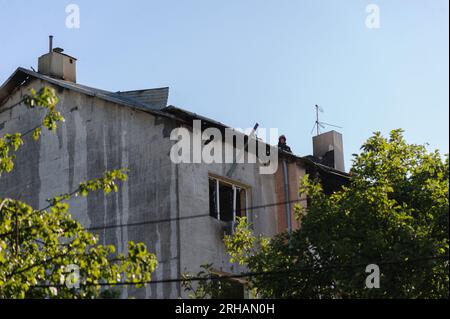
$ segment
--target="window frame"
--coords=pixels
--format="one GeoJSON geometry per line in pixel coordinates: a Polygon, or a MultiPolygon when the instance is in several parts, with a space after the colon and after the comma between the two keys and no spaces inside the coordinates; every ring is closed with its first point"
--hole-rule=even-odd
{"type": "MultiPolygon", "coordinates": [[[[221,219],[220,210],[220,183],[225,184],[232,187],[233,193],[233,203],[232,222],[236,222],[237,212],[236,208],[237,204],[237,190],[245,191],[245,198],[244,200],[245,204],[244,209],[240,209],[241,213],[241,217],[248,216],[248,210],[250,206],[251,194],[251,187],[240,182],[224,177],[217,175],[218,174],[208,173],[208,186],[210,180],[216,181],[215,182],[216,187],[215,190],[216,200],[215,198],[216,206],[216,215],[212,216],[210,210],[210,217],[218,220],[222,222],[227,222],[221,219]]],[[[209,195],[209,201],[211,198],[209,193],[209,195]]]]}
{"type": "Polygon", "coordinates": [[[231,277],[235,274],[228,272],[226,272],[213,268],[211,272],[214,275],[218,276],[218,278],[222,278],[221,280],[230,282],[236,284],[242,285],[243,291],[243,298],[246,299],[256,299],[256,298],[252,293],[252,292],[248,287],[247,285],[249,284],[248,280],[244,278],[235,278],[231,277]]]}

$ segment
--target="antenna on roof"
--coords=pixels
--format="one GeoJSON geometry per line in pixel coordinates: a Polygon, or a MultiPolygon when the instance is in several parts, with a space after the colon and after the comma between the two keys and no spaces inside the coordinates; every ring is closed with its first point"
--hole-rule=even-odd
{"type": "Polygon", "coordinates": [[[325,128],[325,126],[330,126],[338,128],[342,128],[342,127],[324,122],[319,121],[319,112],[322,113],[324,112],[323,108],[318,105],[315,105],[316,111],[316,120],[314,125],[311,131],[311,135],[313,132],[315,128],[318,136],[320,133],[320,128],[326,129],[325,128]]]}

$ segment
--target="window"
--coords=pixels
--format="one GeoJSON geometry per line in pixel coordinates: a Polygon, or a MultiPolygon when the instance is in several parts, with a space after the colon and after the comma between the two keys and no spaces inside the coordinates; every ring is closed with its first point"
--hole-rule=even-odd
{"type": "Polygon", "coordinates": [[[250,299],[252,296],[250,291],[246,287],[248,282],[242,278],[225,278],[231,276],[234,274],[211,269],[211,276],[215,279],[211,281],[212,286],[211,297],[214,299],[250,299]]]}
{"type": "Polygon", "coordinates": [[[248,200],[247,189],[241,186],[236,185],[236,184],[213,177],[209,177],[209,192],[210,216],[226,222],[235,221],[237,217],[245,216],[248,200]]]}
{"type": "Polygon", "coordinates": [[[244,285],[240,282],[228,279],[224,279],[215,281],[215,286],[213,290],[212,297],[214,299],[246,299],[246,293],[244,285]]]}

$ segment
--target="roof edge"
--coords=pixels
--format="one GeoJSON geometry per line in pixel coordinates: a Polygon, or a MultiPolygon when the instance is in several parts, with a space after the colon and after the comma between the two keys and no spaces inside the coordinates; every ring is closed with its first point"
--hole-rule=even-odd
{"type": "Polygon", "coordinates": [[[6,99],[12,94],[14,90],[30,77],[42,80],[65,89],[76,91],[76,92],[108,101],[112,103],[123,105],[128,107],[155,115],[173,119],[179,120],[176,116],[156,109],[151,109],[144,104],[136,100],[122,96],[120,97],[113,97],[116,93],[107,91],[105,90],[97,89],[66,81],[52,78],[52,77],[45,75],[20,67],[0,86],[0,107],[4,104],[6,99]]]}

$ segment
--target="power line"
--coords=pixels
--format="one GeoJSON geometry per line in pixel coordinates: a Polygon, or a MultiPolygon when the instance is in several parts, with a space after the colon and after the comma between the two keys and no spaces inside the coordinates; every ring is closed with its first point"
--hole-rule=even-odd
{"type": "MultiPolygon", "coordinates": [[[[27,136],[29,134],[33,133],[36,129],[44,127],[44,123],[39,123],[41,124],[37,125],[31,129],[28,130],[23,133],[18,133],[22,136],[21,137],[27,136]]],[[[24,103],[26,98],[24,98],[19,101],[11,106],[1,111],[0,114],[13,108],[23,103],[24,103]]],[[[70,109],[69,111],[64,113],[60,113],[60,115],[64,117],[64,116],[68,115],[74,111],[74,109],[70,109]]],[[[33,108],[33,107],[28,106],[28,108],[34,109],[33,108]]]]}
{"type": "MultiPolygon", "coordinates": [[[[97,230],[117,228],[121,228],[129,226],[137,226],[149,224],[164,223],[182,220],[200,218],[210,216],[210,214],[201,214],[199,215],[187,216],[183,217],[173,218],[169,218],[157,220],[153,220],[123,224],[112,225],[96,226],[85,228],[87,230],[97,230]]],[[[240,212],[248,210],[255,210],[264,208],[271,207],[304,201],[307,199],[296,199],[298,200],[293,200],[262,205],[255,206],[237,210],[237,212],[240,212]]],[[[42,123],[33,128],[21,133],[21,137],[27,136],[29,134],[33,133],[35,130],[44,126],[42,123]]],[[[39,213],[53,206],[54,205],[50,204],[49,205],[39,210],[35,211],[35,213],[39,213]]],[[[25,98],[10,107],[10,109],[24,102],[25,98]]],[[[0,238],[11,234],[11,232],[8,233],[0,234],[0,238]]],[[[73,112],[71,109],[70,111],[62,114],[63,117],[68,114],[73,112]]],[[[71,195],[75,194],[79,189],[67,194],[71,195]]],[[[34,227],[30,227],[31,229],[34,227]]]]}
{"type": "MultiPolygon", "coordinates": [[[[87,230],[96,230],[117,228],[121,228],[129,226],[137,226],[149,224],[164,223],[176,221],[181,220],[192,219],[210,216],[209,212],[208,214],[204,214],[196,215],[174,218],[169,218],[157,220],[153,220],[123,224],[112,225],[96,226],[85,228],[87,230]]],[[[306,199],[296,199],[298,200],[293,200],[262,205],[255,206],[241,209],[236,212],[240,212],[248,210],[254,210],[288,204],[289,203],[295,203],[303,201],[306,201],[306,199]]],[[[21,137],[27,136],[29,134],[33,133],[36,129],[44,126],[44,124],[42,123],[22,133],[21,132],[21,137]]],[[[34,212],[35,213],[39,213],[53,206],[54,205],[50,204],[45,207],[34,212]]],[[[25,98],[21,100],[10,107],[10,109],[24,102],[25,98]]],[[[6,236],[11,235],[11,232],[0,234],[0,238],[6,236]]],[[[72,113],[72,109],[68,112],[61,114],[63,117],[72,113]]],[[[74,195],[78,190],[79,189],[67,194],[74,195]]],[[[30,229],[34,228],[31,225],[30,229]]]]}
{"type": "MultiPolygon", "coordinates": [[[[87,227],[83,229],[88,231],[99,230],[139,226],[153,224],[174,222],[176,221],[201,218],[206,217],[212,216],[209,213],[207,214],[200,214],[188,216],[179,217],[175,218],[171,218],[152,220],[119,224],[107,225],[87,227]]],[[[301,199],[286,201],[254,206],[237,210],[237,212],[244,212],[248,210],[256,210],[271,207],[279,206],[284,205],[288,203],[296,203],[308,200],[302,197],[301,199]]],[[[51,207],[51,204],[46,207],[35,211],[35,213],[41,212],[51,207]]],[[[10,235],[14,232],[10,232],[6,233],[0,234],[0,238],[6,236],[10,235]]],[[[28,229],[33,229],[34,227],[32,226],[28,229]]],[[[70,193],[73,194],[74,192],[70,193]]]]}
{"type": "MultiPolygon", "coordinates": [[[[327,265],[319,267],[298,267],[293,269],[276,271],[256,272],[251,272],[229,275],[219,275],[213,274],[209,276],[202,277],[198,276],[182,278],[171,278],[167,279],[132,282],[100,283],[85,283],[79,285],[86,287],[93,286],[97,286],[101,287],[106,286],[131,286],[153,284],[170,283],[174,283],[190,281],[207,281],[247,278],[263,276],[283,275],[295,273],[332,270],[335,269],[355,268],[366,267],[368,263],[361,263],[357,264],[337,265],[327,265]]],[[[433,260],[443,260],[448,261],[449,255],[443,256],[419,257],[414,259],[391,261],[378,262],[377,265],[380,266],[416,263],[433,260]]],[[[63,284],[49,285],[49,284],[30,285],[31,288],[67,287],[63,284]]]]}
{"type": "MultiPolygon", "coordinates": [[[[94,226],[86,228],[86,230],[97,230],[117,228],[121,228],[131,226],[137,226],[149,224],[164,223],[178,221],[180,220],[193,219],[212,216],[209,213],[207,214],[201,214],[181,217],[164,219],[143,221],[139,222],[135,222],[122,224],[118,224],[99,226],[94,226]]],[[[255,206],[241,209],[235,212],[244,212],[248,210],[256,210],[264,208],[284,205],[288,203],[295,203],[300,202],[308,200],[303,198],[301,199],[287,201],[268,204],[255,206]]]]}
{"type": "Polygon", "coordinates": [[[139,222],[129,223],[123,224],[119,224],[100,226],[95,226],[86,228],[86,230],[90,231],[95,230],[101,230],[117,228],[129,227],[145,225],[152,224],[164,223],[173,222],[181,220],[200,218],[207,217],[211,215],[209,214],[197,214],[199,215],[184,216],[186,217],[171,218],[155,220],[151,220],[139,222]]]}
{"type": "MultiPolygon", "coordinates": [[[[181,278],[164,279],[152,281],[130,282],[104,283],[86,283],[82,286],[108,286],[152,284],[177,282],[192,281],[218,280],[244,278],[259,276],[282,275],[294,272],[319,271],[341,268],[350,268],[363,266],[367,265],[355,264],[350,264],[348,265],[340,265],[317,267],[312,267],[298,268],[286,271],[256,272],[252,272],[234,275],[228,275],[218,276],[218,275],[203,277],[191,277],[187,279],[181,278]]],[[[96,230],[126,227],[169,222],[181,220],[205,217],[210,216],[210,214],[202,214],[197,215],[146,221],[131,223],[90,227],[85,230],[96,230]]],[[[305,199],[296,199],[298,200],[293,200],[249,207],[238,211],[254,210],[281,205],[284,205],[288,203],[294,203],[307,200],[305,199]]],[[[438,257],[428,257],[405,261],[387,262],[378,263],[379,265],[396,264],[401,264],[426,261],[427,260],[448,259],[448,256],[442,256],[438,257]]],[[[22,137],[32,133],[38,128],[43,127],[43,122],[35,127],[21,134],[22,137]]],[[[57,287],[57,285],[35,285],[31,287],[41,288],[50,287],[57,287]]],[[[9,108],[10,109],[24,102],[23,99],[9,108]]],[[[49,205],[37,212],[41,212],[51,207],[53,205],[49,205]]],[[[6,234],[0,234],[1,236],[6,234]]],[[[331,124],[323,123],[329,125],[331,124]]]]}
{"type": "Polygon", "coordinates": [[[21,100],[14,104],[8,107],[1,110],[0,109],[0,114],[1,114],[8,111],[21,104],[25,101],[25,98],[22,98],[21,100]]]}

